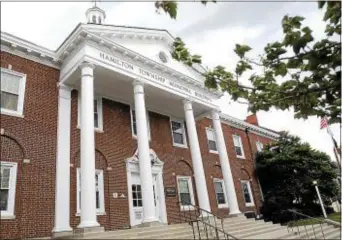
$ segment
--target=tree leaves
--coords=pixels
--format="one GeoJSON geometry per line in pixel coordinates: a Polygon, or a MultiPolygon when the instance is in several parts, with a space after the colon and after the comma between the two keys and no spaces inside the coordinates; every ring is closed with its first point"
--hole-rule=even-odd
{"type": "MultiPolygon", "coordinates": [[[[236,102],[243,98],[249,102],[249,109],[254,113],[261,110],[267,111],[272,107],[283,110],[293,108],[296,118],[306,118],[310,116],[327,116],[331,122],[341,122],[341,116],[341,70],[341,42],[333,40],[341,37],[341,2],[333,1],[320,1],[317,6],[325,12],[323,20],[326,24],[325,37],[320,40],[315,40],[312,35],[312,29],[308,26],[303,26],[304,17],[285,15],[280,23],[284,34],[282,39],[271,43],[267,43],[262,54],[257,59],[246,56],[252,49],[246,44],[236,44],[234,51],[239,59],[233,72],[229,72],[222,66],[218,66],[202,74],[205,79],[205,86],[211,89],[218,89],[228,93],[236,102]],[[249,74],[248,70],[252,70],[256,67],[261,67],[264,73],[258,74],[254,73],[246,78],[250,80],[251,86],[243,86],[238,80],[249,74]],[[283,77],[282,84],[276,82],[276,77],[283,77]]],[[[198,55],[192,55],[180,38],[175,38],[171,54],[173,58],[191,67],[195,63],[202,63],[202,58],[198,55]]],[[[172,3],[158,1],[156,6],[168,11],[170,7],[177,9],[172,3]]],[[[210,1],[201,1],[205,4],[210,1]]]]}
{"type": "MultiPolygon", "coordinates": [[[[331,199],[338,197],[338,186],[334,180],[338,175],[338,169],[335,167],[327,154],[312,149],[309,144],[301,142],[300,138],[291,135],[287,132],[281,132],[279,140],[271,145],[266,146],[263,151],[256,155],[256,171],[262,187],[264,195],[264,210],[274,206],[275,209],[271,212],[293,208],[305,209],[309,206],[313,206],[318,197],[312,184],[313,179],[318,181],[324,203],[327,205],[331,205],[331,199]],[[273,146],[277,146],[277,151],[271,150],[273,146]]],[[[266,211],[266,215],[273,216],[266,211]]]]}

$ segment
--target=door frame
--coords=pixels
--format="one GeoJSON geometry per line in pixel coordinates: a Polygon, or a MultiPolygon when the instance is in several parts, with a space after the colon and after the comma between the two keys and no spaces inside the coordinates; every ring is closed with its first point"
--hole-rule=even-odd
{"type": "MultiPolygon", "coordinates": [[[[152,171],[152,175],[156,175],[156,191],[158,191],[158,195],[159,199],[158,198],[159,208],[159,216],[156,216],[161,223],[167,224],[167,216],[165,199],[163,179],[163,167],[164,163],[159,159],[154,151],[151,148],[150,151],[151,161],[153,162],[152,171]]],[[[127,176],[128,201],[129,206],[130,224],[131,227],[136,225],[132,225],[133,223],[134,215],[132,199],[132,192],[131,188],[132,180],[132,172],[141,174],[140,173],[138,154],[138,150],[136,150],[133,156],[125,160],[126,164],[127,176]]]]}

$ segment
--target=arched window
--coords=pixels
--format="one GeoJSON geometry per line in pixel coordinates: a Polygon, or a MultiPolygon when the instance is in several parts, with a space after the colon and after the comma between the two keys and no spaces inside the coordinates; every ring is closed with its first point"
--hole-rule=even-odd
{"type": "Polygon", "coordinates": [[[96,16],[94,14],[92,17],[92,22],[95,23],[96,23],[96,16]]]}
{"type": "Polygon", "coordinates": [[[98,17],[98,23],[101,24],[101,17],[98,17]]]}

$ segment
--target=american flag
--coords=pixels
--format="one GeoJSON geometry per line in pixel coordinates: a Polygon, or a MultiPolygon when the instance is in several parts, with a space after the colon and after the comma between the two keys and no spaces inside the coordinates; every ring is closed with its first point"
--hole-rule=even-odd
{"type": "Polygon", "coordinates": [[[322,117],[324,118],[321,118],[320,125],[320,129],[324,129],[324,128],[328,127],[328,121],[326,117],[322,117]]]}

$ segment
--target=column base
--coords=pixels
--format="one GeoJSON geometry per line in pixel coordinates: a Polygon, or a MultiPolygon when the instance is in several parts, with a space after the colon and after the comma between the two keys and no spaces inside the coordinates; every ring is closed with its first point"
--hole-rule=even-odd
{"type": "Polygon", "coordinates": [[[95,232],[102,232],[106,231],[103,229],[105,228],[100,226],[96,226],[94,227],[90,227],[78,228],[74,230],[74,233],[77,234],[94,233],[95,232]]]}
{"type": "Polygon", "coordinates": [[[239,212],[240,213],[233,213],[228,215],[228,218],[235,217],[243,216],[243,213],[239,212]]]}
{"type": "Polygon", "coordinates": [[[52,233],[52,237],[53,239],[58,238],[67,238],[73,236],[73,232],[72,229],[69,231],[61,231],[55,232],[53,229],[52,233]]]}
{"type": "Polygon", "coordinates": [[[139,228],[149,227],[163,225],[160,221],[156,220],[158,221],[143,222],[135,227],[139,228]]]}

